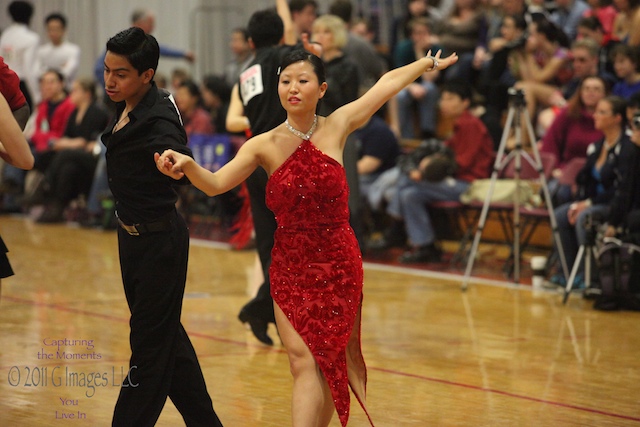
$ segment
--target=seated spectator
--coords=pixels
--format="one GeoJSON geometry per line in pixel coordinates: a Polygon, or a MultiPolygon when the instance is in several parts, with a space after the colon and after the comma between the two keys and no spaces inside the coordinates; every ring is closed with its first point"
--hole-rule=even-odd
{"type": "MultiPolygon", "coordinates": [[[[93,80],[86,78],[80,78],[73,83],[70,98],[76,107],[71,115],[63,136],[59,138],[51,140],[47,167],[41,170],[44,174],[45,209],[36,221],[46,223],[62,222],[64,218],[64,210],[70,202],[82,194],[86,197],[89,192],[101,147],[98,138],[108,125],[109,115],[96,103],[96,86],[93,80]]],[[[44,162],[40,163],[41,168],[44,162]]]]}
{"type": "Polygon", "coordinates": [[[434,245],[436,237],[428,212],[428,204],[437,201],[457,200],[475,179],[488,177],[493,156],[493,142],[484,124],[469,112],[471,102],[472,92],[468,84],[453,82],[443,84],[440,106],[442,116],[454,122],[453,135],[444,143],[453,153],[457,167],[454,175],[433,182],[428,179],[438,179],[427,174],[429,162],[434,160],[430,157],[426,157],[418,162],[406,173],[400,175],[395,196],[390,202],[387,211],[396,220],[403,218],[412,249],[401,256],[399,261],[404,263],[421,262],[432,262],[440,260],[441,250],[434,245]]]}
{"type": "Polygon", "coordinates": [[[352,22],[353,8],[351,0],[333,0],[329,7],[328,13],[339,17],[343,22],[347,31],[347,41],[343,49],[346,56],[352,59],[358,68],[360,85],[359,92],[362,94],[371,88],[388,68],[388,65],[377,52],[371,40],[360,37],[351,31],[352,22]]]}
{"type": "Polygon", "coordinates": [[[632,240],[635,244],[640,244],[640,184],[638,170],[640,170],[640,114],[636,114],[633,119],[632,127],[633,131],[630,139],[632,143],[627,146],[620,155],[622,163],[623,170],[628,172],[623,175],[618,189],[611,203],[610,214],[608,218],[605,237],[620,237],[626,240],[632,240]]]}
{"type": "MultiPolygon", "coordinates": [[[[42,101],[38,104],[32,130],[27,134],[35,159],[35,168],[43,171],[49,159],[50,142],[62,136],[70,116],[75,107],[64,90],[64,78],[61,73],[55,70],[49,70],[40,77],[40,93],[42,101]]],[[[11,186],[10,194],[4,193],[4,209],[10,211],[17,211],[21,210],[16,197],[23,195],[26,174],[24,170],[8,165],[3,169],[3,181],[6,189],[11,186]]]]}
{"type": "MultiPolygon", "coordinates": [[[[620,177],[623,172],[620,166],[620,154],[628,149],[627,145],[631,143],[625,131],[626,125],[626,103],[621,97],[611,96],[599,101],[594,114],[594,126],[605,136],[589,146],[586,164],[577,175],[576,180],[578,191],[576,200],[564,204],[556,208],[554,212],[558,226],[558,230],[567,264],[571,268],[576,259],[579,247],[585,244],[587,232],[585,225],[588,217],[606,219],[610,211],[610,203],[619,184],[620,177]]],[[[577,287],[584,286],[583,265],[580,265],[576,279],[577,287]]],[[[557,278],[551,281],[564,286],[565,282],[557,278]]]]}
{"type": "MultiPolygon", "coordinates": [[[[563,99],[570,99],[575,93],[585,78],[598,75],[598,56],[599,48],[594,40],[588,39],[583,39],[573,43],[571,51],[571,58],[573,66],[573,77],[561,88],[563,99]]],[[[538,114],[537,123],[537,135],[543,136],[561,109],[560,107],[552,107],[543,110],[538,114]]],[[[605,75],[599,75],[609,83],[605,75]]]]}
{"type": "Polygon", "coordinates": [[[613,48],[620,42],[607,35],[604,30],[600,21],[595,16],[589,16],[581,19],[578,25],[578,39],[590,39],[596,42],[600,48],[598,55],[598,75],[605,76],[607,81],[612,82],[616,80],[613,63],[610,59],[610,54],[613,48]]]}
{"type": "Polygon", "coordinates": [[[559,205],[570,201],[573,197],[571,188],[567,186],[559,186],[558,181],[562,175],[563,169],[572,158],[579,157],[587,157],[587,148],[592,142],[602,138],[602,132],[594,127],[593,114],[599,101],[607,95],[605,82],[600,77],[594,76],[584,79],[579,89],[568,102],[566,107],[560,111],[545,134],[540,144],[540,151],[554,154],[557,160],[557,167],[553,172],[553,177],[549,181],[549,188],[554,197],[554,205],[559,205]]]}
{"type": "Polygon", "coordinates": [[[525,47],[527,23],[524,16],[518,15],[507,15],[502,18],[500,29],[500,36],[489,40],[488,49],[492,56],[485,66],[480,83],[480,89],[485,101],[486,110],[483,120],[487,126],[494,140],[494,147],[498,149],[502,136],[504,124],[504,117],[508,107],[508,90],[517,82],[509,64],[516,62],[512,58],[516,51],[523,51],[525,47]]]}
{"type": "Polygon", "coordinates": [[[570,40],[574,40],[576,38],[578,22],[590,9],[589,5],[582,0],[555,0],[556,9],[551,12],[550,19],[555,24],[565,33],[570,40]]]}
{"type": "Polygon", "coordinates": [[[580,38],[580,31],[579,29],[585,18],[595,18],[598,22],[605,39],[605,43],[612,39],[612,34],[615,21],[618,12],[612,4],[612,0],[587,0],[587,3],[590,7],[590,9],[585,11],[582,18],[578,22],[576,29],[576,38],[580,38]]]}
{"type": "Polygon", "coordinates": [[[627,99],[632,95],[640,90],[640,56],[637,48],[631,47],[625,44],[619,44],[612,50],[611,55],[616,75],[619,80],[613,87],[611,93],[614,95],[620,96],[627,99]]]}
{"type": "Polygon", "coordinates": [[[626,44],[633,39],[637,42],[635,39],[639,32],[633,30],[634,25],[637,26],[640,15],[640,1],[636,0],[620,0],[616,2],[615,6],[618,11],[613,27],[612,36],[614,39],[626,44]]]}
{"type": "Polygon", "coordinates": [[[185,80],[177,89],[175,96],[175,101],[183,121],[183,125],[188,138],[194,134],[214,134],[214,129],[211,121],[211,117],[208,113],[202,106],[202,99],[199,87],[191,80],[185,80]]]}
{"type": "Polygon", "coordinates": [[[36,60],[39,72],[43,72],[49,69],[55,69],[60,71],[65,78],[65,89],[71,89],[71,84],[75,80],[80,58],[80,49],[78,45],[65,40],[67,21],[63,15],[58,13],[51,13],[45,19],[45,25],[49,42],[39,47],[36,53],[36,60]]]}
{"type": "Polygon", "coordinates": [[[443,48],[444,55],[456,52],[459,58],[458,62],[447,69],[444,75],[444,80],[465,80],[471,82],[475,81],[476,73],[484,60],[486,49],[486,29],[487,25],[480,0],[454,0],[454,6],[450,14],[441,21],[437,32],[439,43],[443,48]]]}
{"type": "Polygon", "coordinates": [[[563,106],[566,102],[562,95],[560,88],[569,81],[572,75],[570,60],[569,43],[567,37],[556,25],[545,19],[538,19],[529,24],[529,36],[527,40],[525,51],[517,51],[512,65],[512,69],[517,80],[516,87],[524,90],[528,114],[534,124],[539,107],[563,106]]]}
{"type": "Polygon", "coordinates": [[[200,89],[204,106],[208,111],[211,117],[215,133],[228,133],[226,126],[226,118],[231,96],[231,86],[228,85],[223,78],[215,75],[207,75],[204,78],[200,89]]]}
{"type": "MultiPolygon", "coordinates": [[[[399,92],[395,99],[397,100],[397,117],[391,117],[392,127],[404,138],[427,138],[436,135],[437,104],[439,97],[439,92],[436,82],[440,74],[438,70],[431,72],[427,72],[421,77],[399,92]],[[413,117],[417,106],[419,134],[416,133],[413,117]]],[[[427,54],[430,49],[432,53],[439,51],[439,46],[432,44],[429,21],[425,18],[416,18],[409,23],[410,33],[410,38],[399,43],[395,51],[393,62],[395,68],[406,65],[427,54]]]]}
{"type": "Polygon", "coordinates": [[[319,106],[319,114],[326,116],[330,114],[338,108],[354,100],[359,96],[360,78],[358,67],[352,59],[345,55],[343,49],[348,39],[348,34],[343,20],[335,15],[324,15],[314,20],[312,28],[312,40],[322,45],[322,59],[325,65],[326,79],[328,86],[327,90],[319,106]]]}
{"type": "Polygon", "coordinates": [[[637,92],[631,96],[626,102],[627,106],[626,111],[627,125],[626,134],[631,137],[633,130],[633,120],[635,115],[640,112],[640,92],[637,92]]]}
{"type": "Polygon", "coordinates": [[[375,114],[366,124],[354,132],[359,144],[359,154],[357,164],[360,192],[363,199],[368,200],[370,185],[384,172],[394,167],[400,154],[400,147],[397,138],[390,128],[383,119],[375,114]]]}

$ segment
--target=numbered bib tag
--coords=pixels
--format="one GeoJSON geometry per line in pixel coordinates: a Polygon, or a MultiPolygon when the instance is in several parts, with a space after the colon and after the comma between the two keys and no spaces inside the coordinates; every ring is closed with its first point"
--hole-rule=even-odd
{"type": "Polygon", "coordinates": [[[262,79],[262,72],[260,64],[256,64],[243,71],[240,75],[240,93],[245,107],[252,98],[263,93],[264,91],[264,87],[262,79]]]}

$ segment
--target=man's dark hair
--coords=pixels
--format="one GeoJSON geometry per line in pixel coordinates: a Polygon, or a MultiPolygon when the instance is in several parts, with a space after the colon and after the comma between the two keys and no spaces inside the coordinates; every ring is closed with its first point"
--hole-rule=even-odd
{"type": "Polygon", "coordinates": [[[249,33],[247,29],[243,27],[235,27],[232,32],[234,33],[238,33],[242,34],[243,38],[244,38],[245,42],[248,41],[249,37],[249,33]]]}
{"type": "Polygon", "coordinates": [[[137,27],[132,27],[118,33],[109,39],[106,45],[107,51],[126,57],[130,64],[137,70],[139,75],[151,68],[156,71],[159,59],[159,47],[156,39],[151,35],[146,33],[141,29],[137,27]]]}
{"type": "Polygon", "coordinates": [[[339,17],[346,23],[350,23],[352,19],[353,8],[350,0],[336,0],[330,5],[328,13],[339,17]]]}
{"type": "Polygon", "coordinates": [[[471,101],[473,96],[472,88],[469,83],[461,80],[455,80],[453,81],[449,81],[444,83],[441,88],[441,92],[448,92],[456,95],[460,97],[463,101],[467,100],[471,101]]]}
{"type": "Polygon", "coordinates": [[[264,47],[274,46],[278,44],[284,35],[284,25],[280,17],[275,10],[267,9],[268,10],[257,11],[252,15],[248,24],[248,32],[256,49],[264,47]]]}
{"type": "Polygon", "coordinates": [[[67,27],[67,21],[64,15],[55,12],[50,14],[45,18],[45,25],[49,23],[51,21],[55,20],[59,21],[62,25],[63,29],[67,27]]]}
{"type": "Polygon", "coordinates": [[[29,25],[33,12],[33,6],[29,2],[23,1],[13,1],[8,7],[8,13],[12,18],[14,22],[20,23],[24,24],[29,25]]]}
{"type": "Polygon", "coordinates": [[[292,14],[294,12],[299,12],[309,5],[313,6],[316,10],[318,9],[318,5],[316,1],[314,0],[290,0],[289,3],[289,8],[292,14]]]}

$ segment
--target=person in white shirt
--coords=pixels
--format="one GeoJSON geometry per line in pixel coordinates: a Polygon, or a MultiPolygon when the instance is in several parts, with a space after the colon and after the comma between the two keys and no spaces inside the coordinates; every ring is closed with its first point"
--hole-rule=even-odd
{"type": "Polygon", "coordinates": [[[45,19],[45,25],[49,42],[39,47],[36,54],[37,66],[40,74],[44,73],[46,70],[53,69],[60,71],[65,79],[65,88],[70,92],[71,85],[75,79],[78,70],[80,55],[80,50],[79,46],[66,40],[65,37],[67,22],[66,18],[60,13],[51,13],[45,19]]]}
{"type": "Polygon", "coordinates": [[[20,88],[24,95],[31,109],[33,110],[38,94],[38,70],[35,66],[35,58],[36,52],[39,42],[39,35],[28,28],[33,12],[33,7],[29,2],[23,1],[13,1],[9,5],[7,10],[13,21],[2,33],[0,37],[0,54],[4,59],[5,63],[20,77],[20,88]]]}

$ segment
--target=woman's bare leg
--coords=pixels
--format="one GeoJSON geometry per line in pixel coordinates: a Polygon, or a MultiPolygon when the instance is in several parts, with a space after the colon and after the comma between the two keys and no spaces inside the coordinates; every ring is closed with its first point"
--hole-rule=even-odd
{"type": "Polygon", "coordinates": [[[277,304],[274,303],[275,318],[280,337],[287,351],[289,359],[291,372],[293,376],[292,409],[292,415],[293,427],[327,427],[336,409],[335,408],[328,384],[308,347],[277,304]]]}

